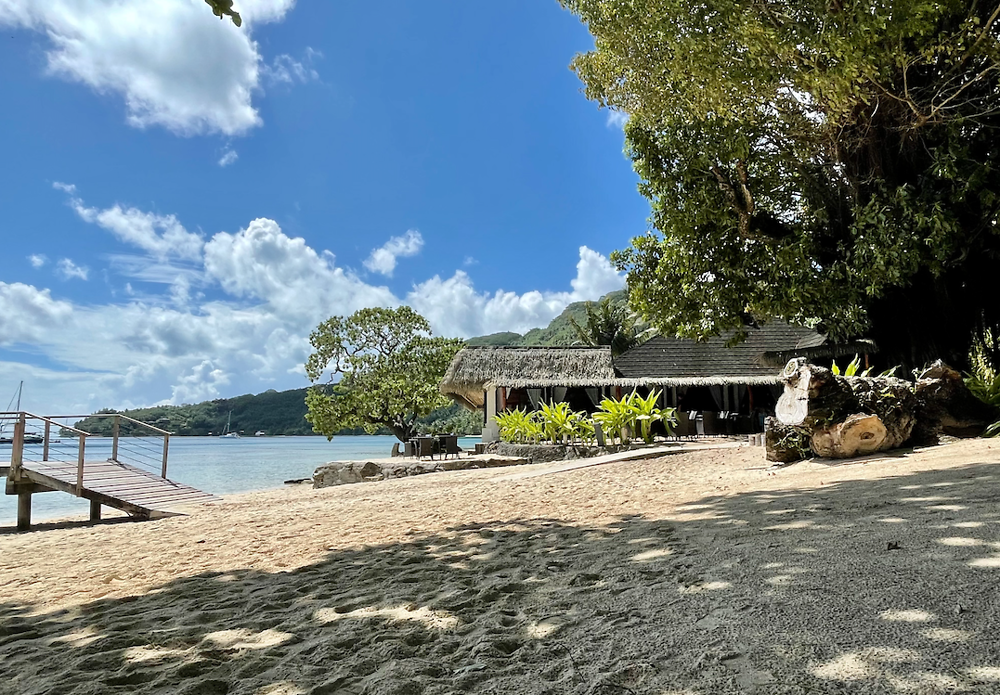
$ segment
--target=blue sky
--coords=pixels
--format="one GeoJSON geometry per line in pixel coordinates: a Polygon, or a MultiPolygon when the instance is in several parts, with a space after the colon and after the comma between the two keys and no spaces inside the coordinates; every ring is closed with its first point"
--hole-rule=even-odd
{"type": "Polygon", "coordinates": [[[649,210],[622,150],[620,122],[585,99],[567,63],[592,43],[584,27],[554,1],[516,0],[500,3],[378,1],[347,3],[244,0],[235,4],[245,18],[242,30],[215,18],[202,0],[10,0],[0,4],[0,89],[5,96],[0,132],[6,166],[0,169],[0,218],[4,230],[0,263],[0,399],[25,379],[27,408],[58,410],[173,403],[302,386],[308,333],[321,319],[367,306],[411,304],[429,318],[438,334],[462,336],[545,325],[571,301],[596,298],[624,283],[605,257],[645,230],[649,210]]]}

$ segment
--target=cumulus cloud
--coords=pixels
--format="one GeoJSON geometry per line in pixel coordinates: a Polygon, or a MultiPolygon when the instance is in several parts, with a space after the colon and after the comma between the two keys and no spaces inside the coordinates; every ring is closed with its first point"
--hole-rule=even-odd
{"type": "Polygon", "coordinates": [[[125,101],[128,122],[135,127],[162,126],[180,135],[217,132],[237,136],[260,124],[260,118],[250,96],[259,86],[261,57],[251,35],[254,24],[281,20],[294,4],[294,0],[244,0],[239,4],[244,23],[243,30],[214,18],[204,3],[185,0],[3,0],[0,4],[0,24],[43,33],[48,38],[47,69],[50,74],[87,85],[99,93],[118,93],[125,101]]]}
{"type": "Polygon", "coordinates": [[[499,290],[493,294],[476,292],[469,274],[458,270],[451,278],[444,280],[437,276],[416,285],[405,300],[429,320],[436,330],[447,335],[466,337],[502,331],[523,333],[532,328],[546,325],[572,302],[598,299],[605,294],[624,287],[624,278],[614,270],[607,258],[583,245],[579,250],[576,276],[571,282],[572,292],[549,292],[531,291],[521,294],[499,290]]]}
{"type": "Polygon", "coordinates": [[[236,151],[227,148],[221,157],[218,161],[218,165],[224,168],[234,163],[238,160],[238,154],[236,151]]]}
{"type": "MultiPolygon", "coordinates": [[[[469,273],[459,269],[449,278],[433,277],[415,285],[404,298],[339,266],[333,254],[312,248],[304,239],[287,236],[275,221],[261,218],[234,233],[221,232],[195,245],[201,255],[180,265],[169,257],[160,261],[148,255],[112,255],[111,274],[144,280],[144,288],[123,291],[124,303],[76,305],[53,297],[52,292],[27,285],[0,283],[0,344],[16,349],[29,345],[33,353],[44,355],[46,368],[71,374],[72,394],[50,390],[56,399],[40,408],[73,406],[82,410],[163,402],[180,403],[275,388],[292,388],[303,384],[302,365],[309,353],[308,335],[319,322],[333,315],[347,315],[363,307],[410,305],[427,317],[437,335],[467,336],[505,330],[522,332],[546,324],[574,300],[593,299],[623,283],[603,255],[581,246],[575,276],[563,292],[478,291],[469,273]]],[[[176,218],[140,211],[111,208],[113,220],[138,220],[144,224],[127,226],[133,244],[148,252],[175,253],[164,228],[184,229],[176,218]]],[[[83,217],[93,224],[114,227],[99,211],[83,217]]],[[[0,361],[0,375],[12,363],[0,361]]]]}
{"type": "Polygon", "coordinates": [[[84,221],[96,224],[110,232],[121,241],[139,248],[157,258],[162,259],[173,257],[190,260],[200,260],[204,240],[200,235],[187,231],[174,215],[163,216],[141,211],[135,208],[124,208],[118,205],[103,210],[86,206],[80,198],[74,196],[70,202],[71,207],[84,221]]]}
{"type": "Polygon", "coordinates": [[[71,317],[74,309],[71,304],[53,299],[49,290],[40,290],[34,287],[20,283],[8,284],[0,281],[0,345],[35,342],[43,338],[45,333],[71,317]]]}
{"type": "Polygon", "coordinates": [[[398,257],[411,257],[417,255],[425,244],[421,234],[416,230],[408,230],[405,235],[391,238],[388,242],[381,247],[372,251],[370,255],[364,262],[364,266],[371,271],[391,277],[396,267],[398,257]]]}
{"type": "Polygon", "coordinates": [[[28,256],[28,259],[33,268],[37,269],[42,267],[47,264],[48,258],[43,254],[33,254],[28,256]]]}
{"type": "Polygon", "coordinates": [[[258,219],[236,234],[218,233],[205,245],[205,268],[207,275],[217,281],[225,291],[234,296],[260,299],[284,314],[310,317],[349,313],[368,306],[392,306],[399,302],[387,288],[369,285],[345,270],[336,266],[332,255],[321,255],[307,245],[304,239],[287,237],[274,220],[258,219]]]}
{"type": "Polygon", "coordinates": [[[78,279],[86,281],[89,275],[89,269],[85,266],[78,266],[72,260],[67,258],[59,259],[56,267],[59,275],[65,280],[78,279]]]}
{"type": "Polygon", "coordinates": [[[607,127],[622,130],[629,121],[629,114],[625,112],[617,110],[609,110],[606,123],[607,127]]]}

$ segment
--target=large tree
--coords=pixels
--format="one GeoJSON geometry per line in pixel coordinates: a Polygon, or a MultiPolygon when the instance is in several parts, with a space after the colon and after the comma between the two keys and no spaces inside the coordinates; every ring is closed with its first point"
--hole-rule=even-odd
{"type": "Polygon", "coordinates": [[[973,337],[1000,326],[998,207],[1000,203],[1000,40],[998,3],[970,0],[560,0],[589,26],[596,48],[573,62],[590,98],[629,115],[625,144],[652,207],[652,230],[613,257],[627,271],[631,304],[661,331],[699,338],[774,317],[818,327],[839,340],[866,334],[878,342],[884,361],[912,367],[938,357],[964,367],[973,337]]]}
{"type": "Polygon", "coordinates": [[[432,337],[428,322],[411,308],[403,306],[396,309],[368,308],[357,311],[349,317],[333,317],[322,323],[309,337],[313,350],[306,364],[307,376],[315,383],[328,376],[327,383],[313,387],[307,394],[308,418],[316,432],[331,438],[338,430],[361,427],[372,433],[382,427],[389,428],[398,439],[405,441],[416,434],[416,420],[438,408],[448,405],[450,401],[441,395],[438,386],[450,362],[462,344],[460,340],[432,337]]]}

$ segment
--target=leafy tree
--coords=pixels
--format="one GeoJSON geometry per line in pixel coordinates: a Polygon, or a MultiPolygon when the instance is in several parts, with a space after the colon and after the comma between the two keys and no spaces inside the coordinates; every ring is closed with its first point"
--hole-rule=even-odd
{"type": "Polygon", "coordinates": [[[430,326],[425,319],[409,307],[404,306],[397,309],[369,308],[359,310],[349,317],[333,317],[321,324],[310,336],[313,351],[306,364],[307,375],[315,384],[327,372],[331,381],[325,386],[313,386],[306,396],[307,416],[315,431],[331,438],[340,429],[362,427],[371,433],[385,426],[402,442],[416,435],[416,419],[450,403],[438,390],[438,385],[452,359],[462,344],[460,340],[430,337],[430,326]]]}
{"type": "Polygon", "coordinates": [[[613,302],[610,297],[605,297],[596,305],[592,302],[586,303],[586,327],[582,326],[574,317],[570,316],[569,320],[577,334],[580,343],[594,347],[604,345],[611,346],[612,355],[619,355],[639,344],[642,331],[636,324],[636,317],[625,303],[613,302]]]}
{"type": "Polygon", "coordinates": [[[588,24],[596,49],[575,59],[573,66],[592,100],[627,113],[626,150],[642,180],[639,190],[651,200],[653,230],[613,257],[626,272],[632,306],[662,331],[700,339],[733,328],[740,337],[752,321],[776,318],[817,327],[839,340],[868,333],[878,344],[887,363],[914,367],[936,356],[965,367],[972,338],[1000,325],[1000,302],[995,301],[1000,201],[1000,87],[1000,35],[997,2],[958,0],[597,0],[559,0],[588,24]]]}
{"type": "Polygon", "coordinates": [[[212,8],[212,12],[222,20],[224,15],[229,15],[233,23],[236,27],[240,27],[243,22],[239,13],[233,9],[233,0],[204,0],[212,8]]]}

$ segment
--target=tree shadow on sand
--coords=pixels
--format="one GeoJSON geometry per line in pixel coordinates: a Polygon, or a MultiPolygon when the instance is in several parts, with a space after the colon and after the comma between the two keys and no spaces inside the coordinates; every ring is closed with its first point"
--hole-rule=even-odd
{"type": "Polygon", "coordinates": [[[289,572],[240,571],[189,576],[137,597],[95,601],[74,610],[40,614],[9,596],[0,605],[0,693],[51,693],[312,694],[551,693],[628,694],[997,692],[1000,688],[1000,644],[996,640],[1000,554],[1000,464],[981,464],[872,481],[849,481],[810,489],[710,497],[684,507],[680,518],[667,521],[628,516],[606,526],[585,527],[554,519],[534,519],[467,526],[397,544],[331,552],[323,561],[289,572]]]}

